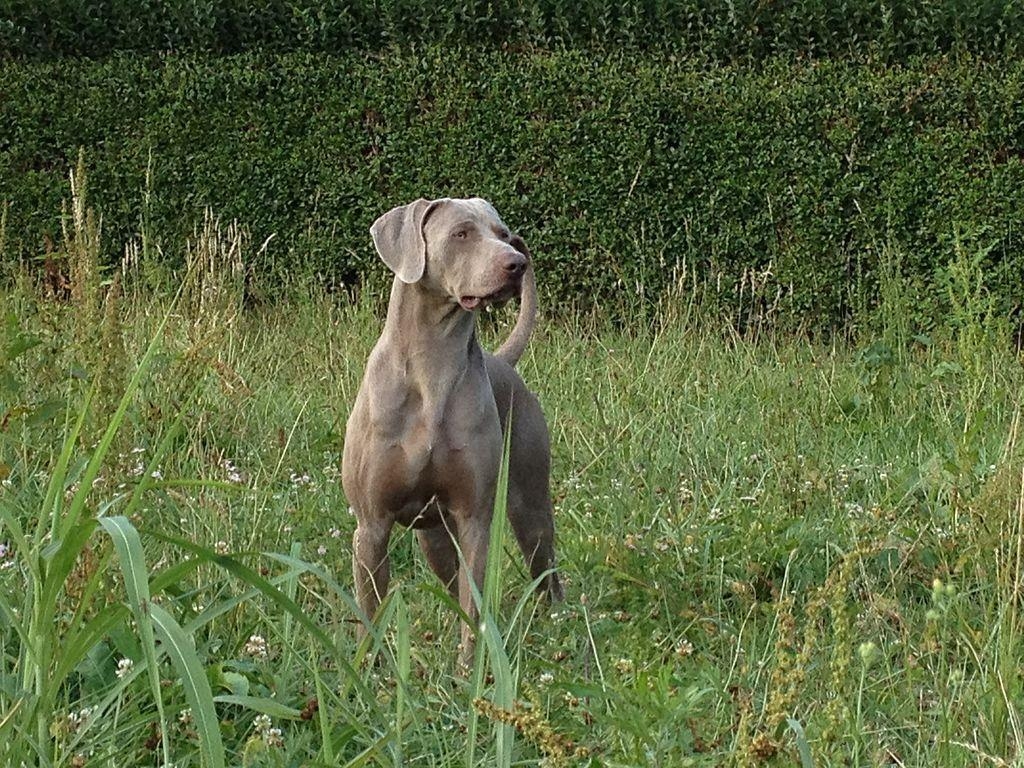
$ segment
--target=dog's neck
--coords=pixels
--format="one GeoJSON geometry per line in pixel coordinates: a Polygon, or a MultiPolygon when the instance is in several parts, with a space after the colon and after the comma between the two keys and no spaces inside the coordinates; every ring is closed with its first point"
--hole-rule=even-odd
{"type": "Polygon", "coordinates": [[[456,369],[460,372],[481,358],[479,345],[476,339],[475,314],[467,311],[447,297],[429,290],[419,283],[407,284],[396,278],[393,285],[382,337],[386,345],[420,373],[430,376],[435,368],[449,373],[453,372],[452,361],[457,361],[456,369]]]}

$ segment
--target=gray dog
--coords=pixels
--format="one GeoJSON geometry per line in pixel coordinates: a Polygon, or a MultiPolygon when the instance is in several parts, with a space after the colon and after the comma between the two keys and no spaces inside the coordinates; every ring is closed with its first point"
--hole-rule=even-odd
{"type": "MultiPolygon", "coordinates": [[[[523,352],[536,320],[536,286],[525,243],[510,232],[488,201],[474,199],[417,200],[383,214],[370,229],[379,256],[396,275],[382,335],[373,349],[346,430],[343,460],[343,486],[358,521],[353,540],[353,570],[358,604],[371,619],[390,584],[388,538],[395,522],[413,527],[430,566],[475,624],[477,611],[468,579],[482,589],[503,439],[510,409],[512,413],[508,506],[508,518],[534,578],[545,574],[542,584],[552,599],[562,599],[562,588],[555,568],[554,531],[549,482],[550,460],[549,435],[539,403],[513,368],[523,352]],[[475,310],[521,295],[520,313],[509,339],[492,355],[481,350],[476,337],[475,310]],[[459,567],[455,540],[469,569],[459,567]]],[[[473,628],[467,624],[462,631],[459,661],[468,666],[473,654],[473,628]]]]}

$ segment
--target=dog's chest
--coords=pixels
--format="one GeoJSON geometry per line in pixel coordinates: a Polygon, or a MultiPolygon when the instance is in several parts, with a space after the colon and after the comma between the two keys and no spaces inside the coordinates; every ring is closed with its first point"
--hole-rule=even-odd
{"type": "Polygon", "coordinates": [[[384,463],[384,474],[376,485],[381,491],[385,508],[395,511],[397,522],[411,525],[433,499],[444,508],[465,513],[481,503],[492,503],[482,498],[489,492],[488,479],[495,477],[500,459],[501,433],[493,401],[488,404],[454,402],[440,412],[430,409],[398,410],[402,414],[392,426],[384,463]]]}
{"type": "Polygon", "coordinates": [[[493,476],[501,454],[492,450],[485,444],[473,446],[453,442],[445,436],[434,435],[431,439],[413,435],[406,441],[392,446],[387,457],[388,471],[379,486],[385,507],[394,511],[397,522],[407,525],[437,523],[436,515],[423,517],[424,511],[435,501],[443,508],[461,514],[471,513],[481,502],[491,503],[482,497],[488,492],[486,478],[493,476]]]}

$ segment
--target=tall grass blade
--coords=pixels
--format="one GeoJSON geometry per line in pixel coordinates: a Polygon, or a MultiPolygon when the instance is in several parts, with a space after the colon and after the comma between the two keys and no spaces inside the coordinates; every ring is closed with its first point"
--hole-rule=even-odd
{"type": "Polygon", "coordinates": [[[232,704],[244,707],[253,711],[263,713],[276,718],[296,720],[300,718],[302,714],[300,710],[285,705],[276,700],[264,697],[225,694],[212,697],[214,702],[232,704]]]}
{"type": "Polygon", "coordinates": [[[395,725],[396,732],[395,749],[395,766],[404,766],[403,753],[403,733],[405,712],[411,663],[410,634],[408,608],[400,591],[395,596],[397,636],[397,684],[396,688],[395,725]]]}
{"type": "MultiPolygon", "coordinates": [[[[162,341],[164,329],[171,315],[170,311],[165,314],[144,353],[120,400],[117,408],[110,420],[79,481],[77,489],[66,511],[63,525],[59,524],[55,516],[53,530],[55,534],[62,528],[66,529],[77,522],[83,511],[94,481],[98,475],[115,436],[140,385],[162,341]]],[[[76,430],[80,430],[87,406],[80,417],[76,430]]]]}
{"type": "MultiPolygon", "coordinates": [[[[334,654],[334,661],[344,673],[360,694],[368,699],[372,699],[372,694],[350,663],[342,656],[340,648],[307,614],[296,602],[288,598],[286,594],[254,571],[233,558],[217,554],[210,550],[185,539],[146,528],[143,532],[150,537],[176,546],[195,555],[203,561],[214,564],[255,589],[266,598],[278,606],[302,626],[327,650],[334,654]]],[[[302,572],[308,572],[321,576],[323,571],[294,558],[276,554],[273,558],[282,562],[302,564],[302,572]]]]}
{"type": "Polygon", "coordinates": [[[225,754],[211,688],[204,668],[197,655],[194,644],[174,618],[158,605],[152,603],[149,607],[153,623],[162,644],[182,680],[186,699],[191,707],[201,753],[204,758],[204,764],[212,768],[222,768],[225,764],[225,754]]]}
{"type": "Polygon", "coordinates": [[[41,553],[46,566],[46,575],[41,599],[45,610],[52,614],[55,608],[58,597],[83,548],[96,527],[96,519],[88,519],[65,531],[62,537],[51,542],[41,553]]]}
{"type": "Polygon", "coordinates": [[[804,730],[800,722],[793,718],[787,718],[787,723],[794,734],[801,763],[801,768],[814,768],[815,764],[812,752],[804,730]]]}
{"type": "MultiPolygon", "coordinates": [[[[479,594],[472,579],[468,579],[480,610],[480,622],[471,689],[471,699],[475,700],[483,694],[485,659],[489,659],[494,683],[494,704],[509,711],[513,706],[516,687],[504,641],[498,627],[495,611],[500,602],[502,587],[502,557],[507,525],[507,504],[512,414],[510,409],[498,479],[490,531],[483,595],[479,594]]],[[[496,736],[495,743],[497,764],[503,768],[511,765],[514,731],[511,726],[495,722],[496,736]]],[[[471,706],[467,728],[467,768],[473,767],[478,717],[475,707],[471,706]]]]}
{"type": "MultiPolygon", "coordinates": [[[[51,537],[57,538],[60,525],[62,507],[61,502],[64,491],[64,486],[75,449],[77,441],[89,412],[96,389],[94,385],[89,390],[74,423],[63,442],[57,463],[50,473],[50,478],[42,507],[41,520],[49,516],[51,527],[51,537]]],[[[81,486],[78,491],[83,491],[81,486]]]]}
{"type": "MultiPolygon", "coordinates": [[[[161,733],[168,734],[161,689],[154,629],[150,614],[152,607],[143,548],[137,531],[126,517],[103,517],[98,521],[110,537],[119,558],[128,601],[134,615],[141,638],[141,645],[146,660],[150,685],[159,716],[161,733]]],[[[165,763],[170,763],[168,739],[162,740],[165,763]]]]}

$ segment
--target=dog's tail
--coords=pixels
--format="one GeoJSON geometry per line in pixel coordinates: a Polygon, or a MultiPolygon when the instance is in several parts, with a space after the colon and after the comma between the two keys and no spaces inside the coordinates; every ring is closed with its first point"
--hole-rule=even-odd
{"type": "Polygon", "coordinates": [[[532,257],[521,238],[515,237],[512,242],[515,247],[527,256],[528,261],[522,278],[519,315],[511,333],[505,342],[494,352],[494,356],[513,366],[517,364],[523,353],[536,324],[538,307],[536,283],[532,263],[532,257]]]}

